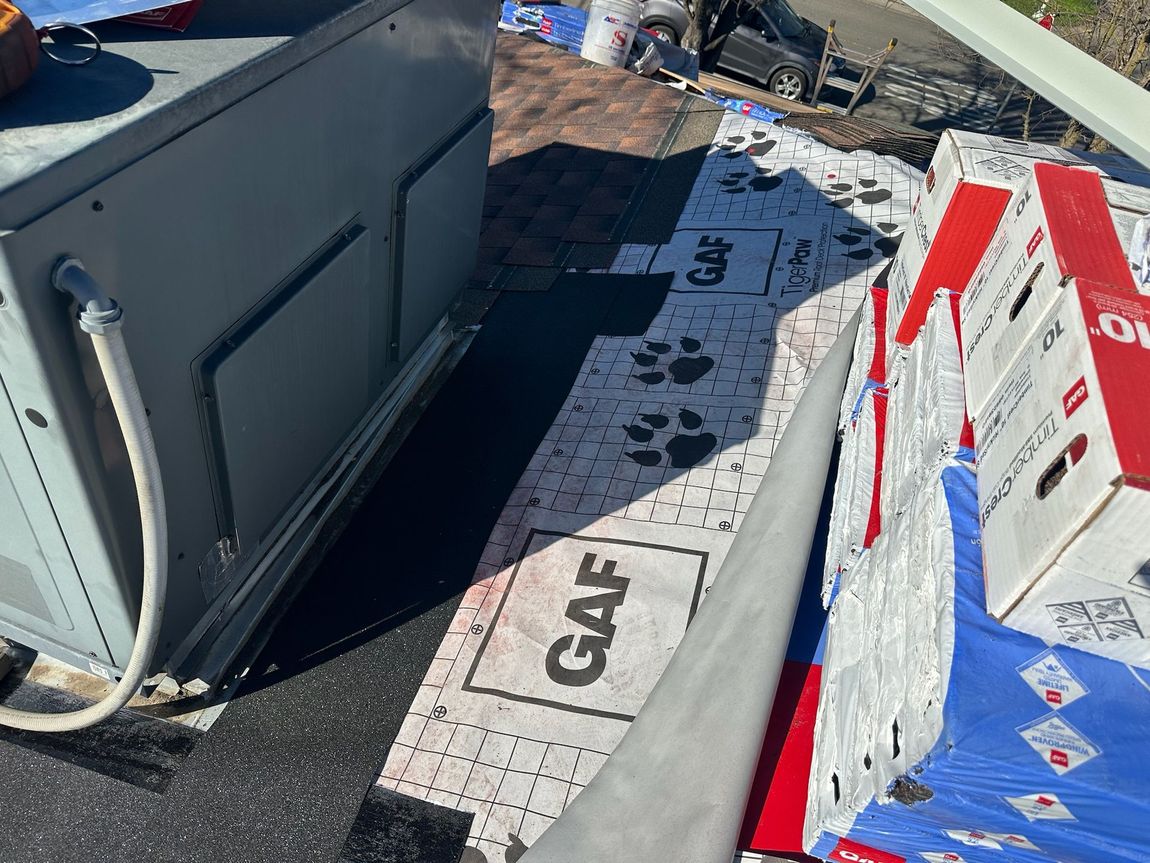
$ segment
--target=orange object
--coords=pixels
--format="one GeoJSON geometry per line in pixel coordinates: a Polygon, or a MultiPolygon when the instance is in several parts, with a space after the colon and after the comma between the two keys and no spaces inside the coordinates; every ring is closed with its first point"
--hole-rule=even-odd
{"type": "Polygon", "coordinates": [[[0,97],[7,95],[25,83],[36,69],[39,58],[39,40],[31,21],[17,8],[6,0],[0,0],[0,97]]]}

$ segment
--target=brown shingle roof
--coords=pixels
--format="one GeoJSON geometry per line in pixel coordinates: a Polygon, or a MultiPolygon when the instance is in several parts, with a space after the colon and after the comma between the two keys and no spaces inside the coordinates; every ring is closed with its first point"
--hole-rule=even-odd
{"type": "Polygon", "coordinates": [[[491,281],[502,265],[549,266],[568,242],[606,243],[612,240],[618,223],[669,130],[684,98],[683,94],[623,70],[595,65],[560,49],[516,34],[499,34],[490,102],[496,113],[477,280],[491,281]]]}

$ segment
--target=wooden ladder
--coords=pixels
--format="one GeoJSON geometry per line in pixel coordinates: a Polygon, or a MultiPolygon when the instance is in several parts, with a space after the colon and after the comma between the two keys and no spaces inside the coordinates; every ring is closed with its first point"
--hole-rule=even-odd
{"type": "Polygon", "coordinates": [[[841,114],[851,115],[861,95],[873,81],[878,72],[898,44],[897,38],[891,38],[885,49],[869,54],[845,48],[839,40],[835,31],[836,23],[833,19],[829,25],[818,77],[812,93],[812,102],[815,106],[841,114]],[[820,101],[819,97],[824,87],[846,91],[852,94],[848,104],[845,108],[820,101]],[[859,80],[855,81],[839,73],[831,74],[831,66],[836,58],[840,58],[846,63],[862,67],[859,80]]]}

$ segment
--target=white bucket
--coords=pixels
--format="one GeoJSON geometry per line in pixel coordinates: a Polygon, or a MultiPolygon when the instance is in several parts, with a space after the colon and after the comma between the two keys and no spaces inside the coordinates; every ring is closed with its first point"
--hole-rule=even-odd
{"type": "Polygon", "coordinates": [[[638,0],[592,0],[588,12],[587,24],[580,53],[583,58],[605,65],[620,67],[624,66],[637,30],[640,16],[640,5],[638,0]]]}

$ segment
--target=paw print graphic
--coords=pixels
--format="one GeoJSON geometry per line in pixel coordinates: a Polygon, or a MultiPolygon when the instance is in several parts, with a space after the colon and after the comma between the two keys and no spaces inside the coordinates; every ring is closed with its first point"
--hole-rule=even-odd
{"type": "MultiPolygon", "coordinates": [[[[678,432],[669,438],[660,450],[651,448],[624,453],[642,467],[655,467],[663,463],[665,457],[669,459],[670,467],[687,469],[696,466],[715,450],[718,444],[716,436],[708,431],[690,435],[703,426],[703,416],[684,407],[678,413],[678,432]]],[[[631,441],[642,444],[652,444],[658,432],[663,432],[669,428],[672,419],[663,414],[645,414],[638,417],[636,423],[621,426],[631,441]]]]}
{"type": "Polygon", "coordinates": [[[745,154],[749,156],[762,156],[767,154],[777,147],[778,142],[774,140],[769,140],[766,132],[757,130],[752,132],[748,136],[740,135],[734,135],[727,138],[719,145],[719,157],[733,159],[745,154]]]}
{"type": "Polygon", "coordinates": [[[826,178],[839,181],[829,184],[828,188],[833,197],[827,205],[841,209],[848,208],[857,202],[864,205],[871,206],[890,199],[893,193],[890,189],[879,188],[879,181],[875,179],[858,179],[857,184],[845,181],[833,174],[828,174],[826,178]]]}
{"type": "MultiPolygon", "coordinates": [[[[505,847],[503,853],[502,863],[516,863],[529,850],[522,840],[514,833],[508,833],[508,840],[510,844],[505,847]]],[[[459,859],[459,863],[500,863],[500,861],[489,861],[487,855],[477,847],[467,846],[463,850],[462,855],[459,859]]]]}
{"type": "Polygon", "coordinates": [[[883,235],[876,238],[871,230],[862,226],[849,226],[844,233],[835,235],[835,240],[851,249],[842,255],[854,260],[866,261],[878,254],[887,259],[894,257],[902,238],[902,233],[894,234],[900,229],[896,223],[880,222],[876,226],[883,235]]]}
{"type": "MultiPolygon", "coordinates": [[[[751,170],[741,170],[728,173],[718,182],[723,192],[729,194],[744,194],[749,190],[767,192],[782,185],[782,179],[771,175],[771,170],[756,166],[751,170]]],[[[741,156],[765,156],[777,147],[778,141],[769,140],[766,132],[757,130],[745,135],[734,135],[727,138],[719,145],[719,158],[735,159],[741,156]]]]}
{"type": "Polygon", "coordinates": [[[671,353],[673,349],[672,345],[664,342],[645,341],[645,350],[631,353],[637,367],[652,369],[632,375],[632,377],[649,386],[660,384],[669,379],[673,384],[688,386],[699,380],[711,371],[715,365],[714,359],[701,353],[703,342],[685,335],[679,339],[681,354],[666,364],[665,370],[658,368],[671,353]]]}
{"type": "Polygon", "coordinates": [[[754,173],[743,171],[729,173],[718,181],[722,192],[730,194],[742,194],[750,190],[762,192],[768,192],[782,185],[784,180],[780,177],[772,175],[769,169],[755,167],[754,173]]]}

